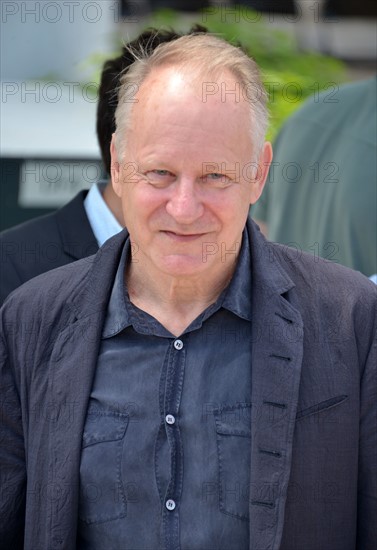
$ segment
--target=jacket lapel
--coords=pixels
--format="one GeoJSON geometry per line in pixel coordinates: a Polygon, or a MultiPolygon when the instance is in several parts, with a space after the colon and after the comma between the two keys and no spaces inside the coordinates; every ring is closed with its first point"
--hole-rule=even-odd
{"type": "Polygon", "coordinates": [[[286,497],[292,458],[292,446],[303,353],[303,325],[301,315],[288,300],[294,295],[294,284],[281,266],[281,262],[274,254],[274,247],[264,239],[253,224],[248,226],[250,233],[253,273],[253,308],[252,373],[252,402],[250,498],[249,502],[250,518],[250,550],[277,550],[280,546],[283,528],[286,497]]]}
{"type": "Polygon", "coordinates": [[[48,467],[49,481],[53,494],[47,514],[48,548],[70,549],[75,547],[79,496],[79,471],[82,435],[88,400],[91,389],[101,335],[103,315],[100,313],[91,315],[87,319],[78,321],[62,332],[55,346],[51,360],[54,364],[50,381],[50,390],[52,397],[54,421],[49,423],[49,463],[48,467]]]}
{"type": "Polygon", "coordinates": [[[84,202],[87,192],[82,190],[67,204],[60,209],[55,214],[64,252],[75,260],[83,258],[98,252],[98,245],[86,214],[84,206],[84,202]]]}
{"type": "Polygon", "coordinates": [[[96,255],[86,287],[65,306],[72,311],[72,322],[63,329],[55,343],[50,362],[49,395],[52,407],[52,416],[48,425],[48,483],[52,494],[47,504],[46,539],[48,549],[70,550],[76,546],[76,538],[79,498],[79,472],[81,453],[82,438],[88,403],[96,367],[103,325],[106,316],[107,304],[124,242],[127,237],[127,232],[123,231],[107,242],[96,255]]]}

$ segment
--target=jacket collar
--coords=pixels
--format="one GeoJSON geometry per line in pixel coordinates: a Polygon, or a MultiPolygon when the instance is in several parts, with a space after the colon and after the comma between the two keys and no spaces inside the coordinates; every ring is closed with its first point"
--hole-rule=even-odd
{"type": "Polygon", "coordinates": [[[264,288],[267,293],[274,293],[283,294],[291,289],[295,286],[293,282],[282,266],[276,254],[273,243],[267,241],[260,231],[259,227],[253,220],[249,219],[246,225],[249,237],[252,259],[252,267],[253,281],[260,290],[264,288]]]}
{"type": "Polygon", "coordinates": [[[98,245],[86,214],[84,206],[84,200],[88,191],[80,191],[74,198],[55,213],[55,216],[62,242],[63,249],[66,254],[76,260],[83,258],[98,251],[98,245]]]}

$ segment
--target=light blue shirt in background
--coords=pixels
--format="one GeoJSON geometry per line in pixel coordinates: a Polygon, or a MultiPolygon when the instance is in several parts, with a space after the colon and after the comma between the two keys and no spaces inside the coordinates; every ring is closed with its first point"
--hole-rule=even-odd
{"type": "Polygon", "coordinates": [[[105,241],[123,229],[103,199],[102,192],[108,182],[101,181],[91,187],[84,201],[84,207],[95,237],[100,248],[103,245],[105,241]]]}

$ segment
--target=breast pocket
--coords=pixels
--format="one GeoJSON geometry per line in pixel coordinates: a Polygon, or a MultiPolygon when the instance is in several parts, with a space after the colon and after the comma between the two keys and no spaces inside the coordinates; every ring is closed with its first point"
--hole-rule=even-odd
{"type": "Polygon", "coordinates": [[[336,407],[344,402],[348,400],[348,395],[340,395],[334,397],[318,403],[310,407],[302,408],[297,412],[296,417],[296,421],[303,419],[307,417],[312,417],[321,413],[328,423],[332,414],[334,417],[334,421],[336,421],[336,415],[339,410],[336,407]],[[327,413],[326,418],[323,414],[327,413]]]}
{"type": "Polygon", "coordinates": [[[219,501],[219,507],[221,512],[235,517],[242,520],[249,520],[249,500],[250,464],[251,444],[251,404],[243,403],[232,406],[227,406],[215,411],[214,416],[216,432],[218,457],[219,501]]]}
{"type": "Polygon", "coordinates": [[[87,524],[105,522],[127,516],[127,504],[123,481],[121,475],[121,465],[124,440],[129,420],[128,414],[111,411],[101,411],[90,408],[87,415],[83,437],[80,470],[80,494],[79,519],[87,524]]]}

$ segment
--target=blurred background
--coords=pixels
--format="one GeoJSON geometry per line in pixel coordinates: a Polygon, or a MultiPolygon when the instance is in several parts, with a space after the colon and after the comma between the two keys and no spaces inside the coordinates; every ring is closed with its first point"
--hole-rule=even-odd
{"type": "Polygon", "coordinates": [[[229,2],[190,0],[102,0],[97,2],[76,0],[59,1],[1,1],[1,28],[0,177],[0,230],[55,209],[70,200],[80,189],[88,188],[104,175],[95,133],[96,104],[99,78],[103,61],[118,54],[123,43],[133,39],[146,27],[172,28],[183,31],[198,23],[234,43],[242,43],[261,68],[264,82],[270,97],[271,123],[268,138],[273,139],[282,123],[310,95],[326,90],[330,102],[340,83],[372,76],[376,71],[377,35],[376,31],[377,3],[373,0],[253,0],[234,3],[229,2]]]}

